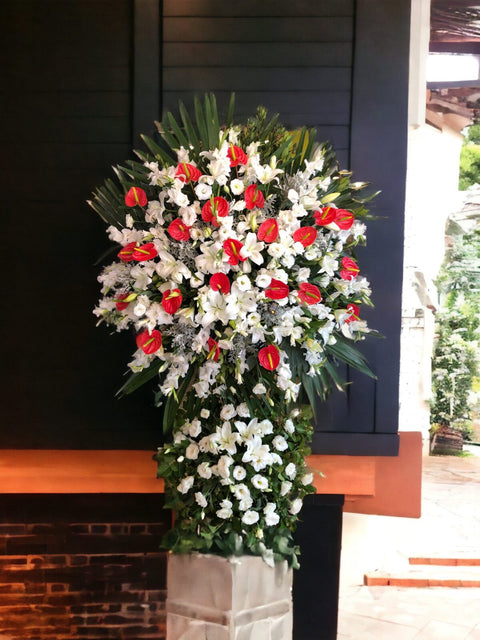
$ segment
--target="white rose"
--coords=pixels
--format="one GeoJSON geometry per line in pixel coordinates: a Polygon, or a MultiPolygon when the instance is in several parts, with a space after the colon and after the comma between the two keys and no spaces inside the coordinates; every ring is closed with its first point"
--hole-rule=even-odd
{"type": "Polygon", "coordinates": [[[197,444],[195,443],[191,443],[187,448],[185,454],[187,458],[191,460],[195,460],[198,458],[199,452],[199,448],[197,444]]]}
{"type": "Polygon", "coordinates": [[[298,514],[301,509],[303,505],[303,503],[302,499],[298,498],[291,503],[291,505],[289,511],[292,515],[294,515],[298,514]]]}
{"type": "Polygon", "coordinates": [[[292,481],[295,477],[297,472],[296,467],[294,463],[289,463],[285,469],[285,473],[292,481]]]}
{"type": "Polygon", "coordinates": [[[252,390],[254,394],[258,395],[262,395],[266,394],[267,389],[266,388],[262,383],[257,383],[253,389],[252,390]]]}
{"type": "Polygon", "coordinates": [[[292,434],[294,433],[295,429],[293,421],[291,419],[287,419],[284,426],[285,430],[287,433],[292,434]]]}
{"type": "Polygon", "coordinates": [[[177,487],[177,489],[180,493],[185,494],[190,490],[193,485],[194,481],[194,477],[192,476],[188,476],[184,478],[183,478],[177,487]]]}
{"type": "Polygon", "coordinates": [[[209,465],[210,464],[206,462],[202,462],[197,468],[197,472],[199,476],[205,479],[210,479],[212,475],[212,471],[209,465]]]}
{"type": "Polygon", "coordinates": [[[253,486],[258,489],[262,491],[268,489],[268,479],[263,476],[259,474],[257,474],[253,476],[251,481],[253,486]]]}
{"type": "Polygon", "coordinates": [[[238,465],[234,467],[233,472],[233,476],[235,480],[239,481],[243,480],[246,476],[246,471],[244,467],[238,465]]]}
{"type": "Polygon", "coordinates": [[[207,503],[208,504],[206,499],[202,492],[196,492],[195,495],[195,499],[198,505],[203,508],[207,507],[207,503]]]}
{"type": "Polygon", "coordinates": [[[238,416],[246,418],[246,417],[250,417],[250,411],[247,404],[245,403],[241,403],[237,408],[237,414],[238,416]]]}
{"type": "Polygon", "coordinates": [[[200,413],[200,416],[205,419],[207,419],[209,417],[210,413],[211,412],[207,409],[202,409],[200,413]]]}
{"type": "Polygon", "coordinates": [[[235,417],[236,413],[236,411],[233,405],[231,404],[226,404],[222,409],[220,413],[220,418],[223,420],[229,420],[234,417],[235,417]]]}
{"type": "Polygon", "coordinates": [[[251,511],[246,511],[243,516],[241,521],[245,524],[250,525],[254,524],[259,520],[259,516],[257,512],[251,511]]]}
{"type": "Polygon", "coordinates": [[[201,200],[207,200],[211,197],[212,193],[212,188],[210,185],[203,183],[199,183],[195,188],[195,193],[198,199],[201,200]]]}
{"type": "Polygon", "coordinates": [[[221,509],[216,512],[217,517],[221,518],[222,519],[227,519],[231,518],[233,514],[232,507],[232,502],[226,499],[220,503],[221,509]]]}
{"type": "Polygon", "coordinates": [[[279,451],[283,451],[287,449],[289,447],[288,446],[287,442],[283,436],[277,435],[273,440],[273,444],[275,448],[279,451]]]}
{"type": "Polygon", "coordinates": [[[313,480],[313,473],[307,473],[302,476],[301,481],[302,485],[304,485],[304,486],[312,484],[313,480]]]}
{"type": "Polygon", "coordinates": [[[238,179],[235,179],[230,182],[230,187],[234,195],[239,195],[243,192],[245,187],[243,181],[242,181],[238,179]]]}
{"type": "Polygon", "coordinates": [[[194,419],[190,425],[189,428],[188,433],[190,437],[197,437],[201,432],[201,423],[198,419],[194,419]]]}
{"type": "Polygon", "coordinates": [[[277,525],[280,519],[280,516],[275,512],[270,512],[265,515],[265,522],[266,526],[273,526],[277,525]]]}
{"type": "Polygon", "coordinates": [[[144,315],[147,309],[145,305],[143,303],[139,303],[137,304],[136,304],[133,310],[135,316],[140,317],[144,315]]]}
{"type": "Polygon", "coordinates": [[[281,496],[283,496],[287,495],[290,491],[292,487],[292,483],[288,481],[283,481],[281,485],[281,488],[280,492],[281,496]]]}

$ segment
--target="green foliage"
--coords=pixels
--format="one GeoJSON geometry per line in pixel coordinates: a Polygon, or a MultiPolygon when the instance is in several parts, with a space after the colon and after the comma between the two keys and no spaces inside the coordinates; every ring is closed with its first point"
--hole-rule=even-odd
{"type": "Polygon", "coordinates": [[[480,125],[473,125],[469,130],[468,139],[465,140],[461,150],[460,159],[459,186],[459,190],[465,190],[472,185],[480,183],[480,125]],[[473,128],[475,130],[470,133],[473,128]]]}
{"type": "Polygon", "coordinates": [[[438,336],[434,352],[432,366],[433,389],[434,393],[431,409],[431,421],[460,429],[466,438],[471,437],[470,408],[469,398],[478,374],[478,352],[480,301],[478,293],[480,289],[480,235],[478,231],[463,236],[457,237],[447,255],[437,281],[443,300],[442,308],[437,318],[438,336]]]}

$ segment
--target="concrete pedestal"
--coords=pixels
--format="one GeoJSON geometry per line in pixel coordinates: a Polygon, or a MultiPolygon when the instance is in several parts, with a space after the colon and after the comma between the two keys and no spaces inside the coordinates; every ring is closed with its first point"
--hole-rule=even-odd
{"type": "Polygon", "coordinates": [[[167,580],[167,640],[292,640],[292,571],[285,562],[270,568],[260,557],[248,556],[229,558],[203,554],[177,555],[170,554],[169,558],[167,580]]]}

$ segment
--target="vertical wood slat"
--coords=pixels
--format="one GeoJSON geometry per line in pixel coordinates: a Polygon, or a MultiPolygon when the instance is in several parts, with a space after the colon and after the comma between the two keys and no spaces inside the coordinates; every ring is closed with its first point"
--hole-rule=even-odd
{"type": "Polygon", "coordinates": [[[133,20],[133,100],[132,129],[133,147],[138,146],[140,133],[150,133],[153,128],[153,121],[159,119],[161,110],[161,65],[160,42],[161,19],[160,0],[134,0],[133,9],[134,13],[133,20]]]}

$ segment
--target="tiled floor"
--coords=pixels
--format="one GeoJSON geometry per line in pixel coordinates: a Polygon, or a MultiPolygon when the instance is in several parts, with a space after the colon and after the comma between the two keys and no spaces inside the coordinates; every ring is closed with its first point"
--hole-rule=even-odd
{"type": "MultiPolygon", "coordinates": [[[[429,587],[425,588],[347,585],[341,589],[339,607],[338,640],[480,640],[480,588],[429,587]]],[[[480,457],[464,458],[437,457],[424,459],[423,481],[422,518],[413,522],[391,517],[391,527],[402,527],[403,535],[399,546],[392,549],[392,556],[407,559],[409,554],[445,553],[450,558],[453,551],[461,554],[466,551],[480,558],[480,457]]],[[[365,573],[373,567],[365,566],[365,573]]]]}
{"type": "Polygon", "coordinates": [[[351,587],[343,592],[340,601],[338,640],[480,640],[480,589],[474,588],[466,589],[435,587],[427,588],[361,587],[351,587]]]}

